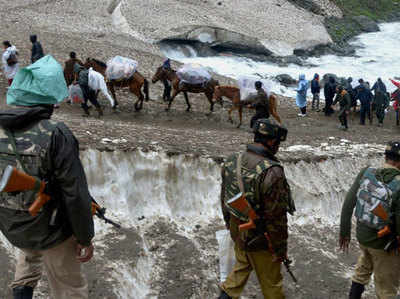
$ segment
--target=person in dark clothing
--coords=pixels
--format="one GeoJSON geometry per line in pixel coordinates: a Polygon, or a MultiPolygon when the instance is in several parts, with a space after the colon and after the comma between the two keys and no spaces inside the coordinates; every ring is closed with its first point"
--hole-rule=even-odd
{"type": "Polygon", "coordinates": [[[43,57],[44,57],[44,54],[43,49],[40,43],[40,42],[37,41],[37,37],[36,35],[32,35],[30,36],[30,40],[32,43],[31,58],[31,62],[33,63],[43,57]]]}
{"type": "Polygon", "coordinates": [[[331,106],[332,106],[333,100],[335,96],[337,86],[335,81],[334,77],[329,77],[328,81],[324,86],[325,106],[324,111],[326,116],[330,116],[334,111],[331,106]]]}
{"type": "Polygon", "coordinates": [[[100,105],[97,100],[97,95],[96,91],[89,87],[89,83],[88,85],[89,79],[89,71],[80,65],[75,63],[74,68],[74,73],[77,74],[78,78],[78,83],[82,91],[84,97],[84,101],[81,105],[81,106],[84,111],[86,116],[90,116],[89,108],[87,104],[88,100],[89,101],[91,102],[94,107],[95,105],[99,117],[103,116],[103,111],[100,105]]]}
{"type": "Polygon", "coordinates": [[[395,299],[400,283],[400,257],[398,253],[398,248],[394,248],[388,252],[384,248],[392,241],[399,238],[400,226],[400,141],[389,142],[385,150],[385,162],[383,166],[366,167],[361,170],[347,194],[342,207],[340,223],[340,247],[343,251],[348,252],[351,236],[352,217],[353,213],[357,219],[356,235],[361,251],[352,281],[349,299],[361,299],[366,286],[370,282],[372,274],[374,274],[375,291],[378,299],[395,299]],[[390,233],[382,236],[377,233],[388,224],[373,213],[377,203],[383,210],[391,216],[390,223],[390,233]]]}
{"type": "Polygon", "coordinates": [[[382,126],[385,115],[385,110],[389,105],[390,97],[387,96],[387,89],[385,85],[379,77],[376,82],[374,84],[371,90],[375,91],[374,92],[373,106],[378,120],[378,126],[382,126]]]}
{"type": "Polygon", "coordinates": [[[84,65],[82,61],[76,58],[76,54],[75,52],[71,52],[70,55],[70,59],[65,62],[64,73],[64,77],[68,86],[72,84],[75,80],[74,69],[75,62],[76,63],[82,66],[84,65]]]}
{"type": "Polygon", "coordinates": [[[10,165],[47,183],[46,192],[51,198],[35,217],[28,212],[35,199],[35,191],[7,192],[0,192],[0,230],[11,244],[21,249],[17,261],[15,276],[11,286],[15,299],[31,299],[35,288],[41,277],[42,265],[46,269],[47,277],[53,298],[66,298],[72,294],[74,298],[88,299],[88,286],[81,269],[81,263],[89,261],[93,255],[92,239],[94,235],[94,226],[91,209],[92,197],[89,192],[85,174],[79,155],[79,147],[77,139],[64,123],[49,120],[53,112],[53,105],[41,104],[39,97],[37,106],[25,106],[23,102],[16,104],[20,107],[0,112],[0,170],[10,165]]]}
{"type": "Polygon", "coordinates": [[[344,88],[347,92],[349,95],[351,99],[351,107],[353,107],[353,111],[356,112],[357,104],[356,93],[352,86],[353,78],[351,77],[350,76],[347,80],[345,85],[344,88]]]}
{"type": "Polygon", "coordinates": [[[376,92],[377,90],[381,91],[381,92],[386,94],[387,93],[387,89],[386,86],[381,79],[382,78],[378,78],[377,81],[376,81],[371,89],[371,91],[372,91],[376,92]]]}
{"type": "Polygon", "coordinates": [[[256,110],[256,114],[251,118],[250,126],[252,129],[255,123],[258,119],[266,118],[266,119],[270,117],[269,110],[269,103],[268,96],[262,87],[262,82],[260,81],[256,81],[255,84],[255,88],[257,92],[257,94],[249,99],[245,100],[240,103],[243,105],[249,105],[256,110]]]}
{"type": "Polygon", "coordinates": [[[361,105],[360,114],[360,123],[361,125],[365,125],[365,119],[367,115],[370,122],[370,124],[372,124],[371,105],[373,99],[373,95],[369,89],[363,84],[362,84],[357,87],[357,99],[360,100],[361,105]]]}
{"type": "Polygon", "coordinates": [[[375,95],[373,100],[373,104],[376,114],[378,121],[378,126],[383,126],[383,122],[385,117],[386,111],[385,112],[386,109],[389,105],[389,99],[387,96],[387,94],[382,92],[382,91],[378,89],[376,90],[375,91],[375,95]]]}
{"type": "Polygon", "coordinates": [[[314,78],[311,82],[311,92],[313,96],[312,105],[312,110],[316,110],[317,112],[321,111],[319,110],[320,96],[320,91],[321,87],[319,81],[319,74],[315,74],[314,77],[314,78]]]}
{"type": "MultiPolygon", "coordinates": [[[[163,99],[164,101],[169,102],[169,101],[171,97],[171,93],[172,87],[170,82],[166,79],[164,79],[163,81],[162,79],[163,86],[164,84],[163,99]]],[[[163,63],[162,67],[165,69],[170,70],[171,70],[171,66],[170,59],[166,59],[163,63]]]]}
{"type": "Polygon", "coordinates": [[[341,121],[341,126],[340,128],[347,131],[348,127],[347,116],[350,110],[351,106],[351,99],[349,95],[345,89],[341,86],[340,85],[337,89],[337,94],[335,100],[332,105],[334,105],[339,102],[340,107],[339,118],[340,123],[341,121]]]}

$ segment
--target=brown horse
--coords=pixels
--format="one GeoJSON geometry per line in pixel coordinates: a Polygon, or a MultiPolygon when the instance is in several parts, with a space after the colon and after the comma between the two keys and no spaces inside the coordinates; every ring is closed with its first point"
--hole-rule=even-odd
{"type": "MultiPolygon", "coordinates": [[[[120,80],[107,80],[107,86],[111,92],[115,101],[115,106],[119,105],[118,104],[115,93],[115,88],[121,88],[128,87],[131,93],[135,94],[138,99],[135,104],[135,110],[138,111],[142,109],[144,100],[149,101],[149,85],[147,79],[137,71],[129,78],[120,80]],[[144,97],[141,90],[143,86],[145,97],[144,97]]],[[[107,66],[105,63],[93,58],[87,58],[85,65],[85,69],[91,67],[96,71],[100,73],[104,76],[106,71],[107,66]]]]}
{"type": "MultiPolygon", "coordinates": [[[[242,111],[244,106],[241,103],[240,93],[240,89],[236,87],[232,86],[216,86],[214,90],[214,100],[222,103],[222,97],[226,97],[232,101],[233,105],[228,112],[229,116],[229,120],[232,124],[233,122],[231,115],[233,110],[238,110],[239,118],[239,123],[237,127],[238,129],[242,123],[242,111]]],[[[269,103],[268,107],[269,109],[269,113],[281,124],[281,119],[277,112],[277,100],[276,96],[271,94],[269,97],[269,103]]]]}
{"type": "Polygon", "coordinates": [[[152,79],[152,82],[155,83],[160,80],[163,81],[167,80],[171,82],[173,90],[172,96],[169,100],[168,107],[164,110],[168,111],[169,110],[174,99],[180,92],[183,92],[186,101],[187,107],[186,111],[189,111],[191,107],[187,93],[204,93],[206,96],[210,104],[210,112],[212,112],[214,106],[213,95],[215,86],[219,85],[218,81],[213,79],[209,80],[206,84],[194,85],[188,84],[181,82],[177,75],[175,70],[161,66],[157,68],[157,69],[152,79]]]}

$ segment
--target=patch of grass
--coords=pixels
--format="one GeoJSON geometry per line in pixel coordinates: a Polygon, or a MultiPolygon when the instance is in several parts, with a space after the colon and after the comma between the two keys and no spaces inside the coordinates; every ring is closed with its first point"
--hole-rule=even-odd
{"type": "Polygon", "coordinates": [[[345,15],[346,16],[351,16],[364,15],[369,17],[374,20],[389,20],[393,18],[393,14],[400,12],[400,0],[332,0],[337,6],[341,8],[345,15]]]}

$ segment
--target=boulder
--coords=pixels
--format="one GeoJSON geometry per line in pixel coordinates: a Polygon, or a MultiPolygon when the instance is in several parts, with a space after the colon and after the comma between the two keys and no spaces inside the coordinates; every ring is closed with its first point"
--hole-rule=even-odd
{"type": "Polygon", "coordinates": [[[291,86],[296,85],[297,81],[290,76],[291,75],[285,74],[279,74],[281,75],[277,75],[275,78],[278,82],[285,86],[291,86]]]}
{"type": "Polygon", "coordinates": [[[354,16],[352,19],[360,26],[362,31],[367,32],[376,32],[380,30],[378,24],[373,20],[368,17],[363,15],[358,15],[360,16],[354,16]]]}

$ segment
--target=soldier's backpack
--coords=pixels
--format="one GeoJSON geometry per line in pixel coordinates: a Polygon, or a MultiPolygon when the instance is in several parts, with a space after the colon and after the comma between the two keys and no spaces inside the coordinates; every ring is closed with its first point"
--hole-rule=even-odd
{"type": "Polygon", "coordinates": [[[391,213],[392,195],[400,189],[400,180],[394,179],[390,183],[386,184],[380,181],[376,177],[376,168],[367,168],[362,177],[357,194],[357,198],[355,214],[358,221],[373,229],[381,230],[389,223],[372,212],[379,206],[383,207],[390,220],[391,213]]]}

